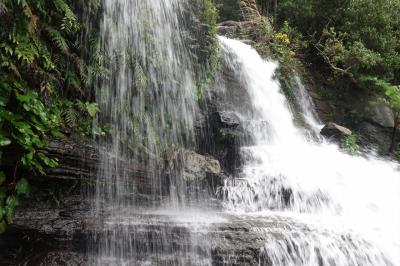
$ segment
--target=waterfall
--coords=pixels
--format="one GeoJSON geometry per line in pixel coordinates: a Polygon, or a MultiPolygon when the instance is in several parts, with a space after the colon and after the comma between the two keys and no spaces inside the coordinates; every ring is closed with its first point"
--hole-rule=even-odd
{"type": "MultiPolygon", "coordinates": [[[[187,3],[183,0],[150,1],[132,0],[104,0],[104,13],[101,26],[103,48],[107,55],[109,75],[101,81],[97,94],[97,101],[100,105],[102,112],[99,118],[102,124],[110,124],[111,130],[108,150],[115,158],[114,162],[104,159],[105,171],[99,174],[109,181],[111,176],[121,178],[119,184],[105,184],[106,191],[102,191],[101,197],[108,196],[113,201],[122,199],[121,195],[131,193],[132,185],[127,183],[127,173],[121,172],[118,163],[118,159],[132,159],[146,166],[146,170],[151,170],[153,174],[151,185],[152,194],[159,196],[164,185],[160,179],[160,171],[164,166],[158,165],[157,161],[162,161],[169,154],[173,154],[175,149],[194,145],[193,128],[193,119],[196,108],[193,75],[193,69],[188,50],[188,45],[183,38],[185,21],[184,14],[187,3]]],[[[170,175],[170,185],[176,192],[174,196],[182,195],[183,185],[179,177],[179,173],[175,172],[170,175]]]]}
{"type": "MultiPolygon", "coordinates": [[[[240,259],[254,260],[256,242],[265,240],[258,259],[260,265],[400,265],[400,213],[392,207],[400,198],[399,166],[393,162],[385,161],[371,155],[353,156],[344,153],[335,145],[320,139],[310,138],[308,132],[294,123],[293,113],[277,81],[273,79],[276,63],[263,60],[253,48],[241,42],[220,37],[223,61],[245,89],[250,102],[237,107],[237,115],[243,122],[245,145],[241,149],[242,168],[237,178],[225,180],[225,184],[220,190],[222,205],[211,205],[214,209],[205,208],[204,201],[193,188],[188,188],[183,176],[184,150],[196,148],[194,126],[199,107],[196,101],[196,68],[193,61],[188,21],[191,2],[186,0],[104,0],[102,21],[100,29],[106,73],[97,83],[96,100],[101,111],[95,123],[108,126],[109,135],[98,142],[101,149],[101,165],[93,195],[94,201],[90,223],[95,229],[88,248],[90,265],[213,265],[217,259],[220,265],[240,265],[240,259]],[[241,244],[246,245],[246,253],[239,254],[241,244]],[[191,194],[196,194],[193,207],[191,194]],[[252,238],[244,239],[248,233],[252,238]]],[[[314,135],[318,135],[320,124],[310,97],[298,77],[294,77],[296,88],[295,96],[305,123],[314,135]]]]}
{"type": "Polygon", "coordinates": [[[93,238],[89,253],[93,254],[92,265],[132,265],[158,262],[158,265],[184,265],[193,258],[184,241],[190,241],[190,234],[183,235],[180,249],[175,247],[171,239],[174,233],[168,224],[180,215],[172,215],[173,210],[178,208],[185,202],[186,190],[181,174],[179,149],[195,147],[193,120],[196,110],[194,73],[188,41],[186,20],[189,4],[184,0],[104,0],[101,27],[102,48],[105,52],[107,75],[99,81],[96,96],[101,111],[96,122],[100,125],[109,125],[110,136],[99,143],[103,148],[101,164],[96,188],[94,192],[95,203],[94,210],[98,231],[93,238]],[[157,208],[172,209],[170,214],[160,213],[157,208]],[[162,222],[157,221],[157,216],[165,217],[162,222]],[[166,253],[173,257],[163,259],[166,253]],[[142,192],[144,186],[148,191],[142,192]]]}
{"type": "MultiPolygon", "coordinates": [[[[295,126],[293,115],[277,81],[273,79],[276,63],[263,60],[257,52],[249,46],[239,41],[220,37],[225,61],[247,89],[253,110],[240,114],[251,122],[245,124],[254,139],[254,145],[242,147],[243,168],[237,180],[227,180],[222,191],[225,209],[234,214],[248,216],[277,216],[295,220],[304,225],[300,227],[291,222],[284,231],[278,230],[284,236],[279,239],[273,236],[263,249],[260,264],[275,265],[400,265],[400,210],[392,207],[400,201],[400,169],[397,163],[382,160],[371,155],[359,156],[352,156],[342,152],[336,145],[312,140],[299,128],[295,126]],[[266,126],[261,130],[253,125],[263,122],[266,126]]],[[[311,127],[316,127],[317,123],[310,102],[301,102],[303,115],[311,127]]],[[[304,100],[304,88],[300,88],[300,99],[304,100]]]]}

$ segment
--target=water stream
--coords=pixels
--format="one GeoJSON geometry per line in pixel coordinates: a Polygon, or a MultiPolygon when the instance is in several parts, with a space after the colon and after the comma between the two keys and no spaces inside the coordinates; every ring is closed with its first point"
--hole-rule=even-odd
{"type": "MultiPolygon", "coordinates": [[[[310,140],[303,131],[295,126],[293,116],[277,81],[273,79],[276,63],[263,60],[254,49],[242,42],[221,37],[220,40],[231,67],[246,85],[256,116],[247,118],[257,123],[265,121],[266,127],[261,131],[253,131],[249,123],[256,144],[241,148],[245,163],[239,180],[227,181],[223,191],[225,208],[233,213],[245,215],[257,215],[290,217],[307,225],[307,229],[289,226],[280,240],[274,239],[265,246],[263,252],[269,265],[400,265],[400,209],[393,209],[393,204],[400,201],[400,176],[399,165],[370,156],[352,156],[344,153],[335,145],[324,142],[310,140]]],[[[312,104],[303,104],[303,113],[308,124],[312,126],[319,124],[313,115],[312,104]]],[[[300,100],[307,101],[302,90],[300,100]]]]}

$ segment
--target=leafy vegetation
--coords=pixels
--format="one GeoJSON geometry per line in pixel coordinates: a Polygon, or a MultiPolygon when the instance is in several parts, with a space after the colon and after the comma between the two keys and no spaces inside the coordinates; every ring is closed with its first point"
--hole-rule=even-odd
{"type": "Polygon", "coordinates": [[[95,104],[90,102],[93,77],[99,73],[99,68],[94,59],[89,59],[89,54],[93,53],[95,45],[87,45],[82,42],[81,38],[85,33],[74,10],[93,9],[99,6],[97,1],[39,0],[2,0],[0,4],[0,14],[2,18],[2,25],[0,31],[0,157],[2,168],[0,175],[0,233],[4,232],[7,225],[11,223],[15,209],[18,205],[21,197],[29,195],[30,189],[28,179],[35,175],[45,175],[46,167],[54,167],[58,164],[57,160],[49,157],[42,151],[50,137],[55,138],[62,137],[63,128],[70,127],[75,131],[90,134],[90,126],[87,121],[98,111],[95,104]],[[78,119],[73,113],[77,110],[84,114],[78,119]],[[5,167],[14,164],[13,168],[5,167]]]}
{"type": "Polygon", "coordinates": [[[388,105],[399,115],[400,52],[400,19],[398,15],[400,8],[400,2],[396,0],[312,0],[308,1],[300,0],[256,0],[264,13],[275,26],[276,30],[269,42],[268,46],[274,58],[284,64],[288,62],[292,65],[293,58],[299,59],[307,65],[313,68],[329,87],[339,87],[335,94],[342,95],[353,89],[365,89],[376,95],[383,97],[388,105]]]}
{"type": "Polygon", "coordinates": [[[342,148],[347,151],[351,154],[354,155],[359,154],[360,150],[360,148],[358,144],[357,143],[357,136],[354,134],[350,134],[352,135],[348,135],[341,140],[341,148],[342,148]]]}
{"type": "Polygon", "coordinates": [[[375,77],[394,85],[399,85],[400,57],[399,51],[400,45],[398,41],[400,34],[398,13],[400,9],[400,2],[391,0],[381,0],[377,1],[367,0],[337,0],[333,1],[321,0],[306,1],[298,0],[284,0],[279,3],[278,7],[279,17],[285,27],[284,21],[288,21],[302,35],[297,37],[306,41],[307,45],[300,47],[308,58],[318,56],[331,70],[338,78],[349,78],[355,82],[359,82],[361,77],[366,75],[375,77]]]}
{"type": "Polygon", "coordinates": [[[269,47],[272,52],[273,58],[277,60],[283,64],[289,62],[294,58],[295,54],[294,50],[297,50],[293,40],[297,40],[294,38],[292,38],[293,34],[293,29],[289,26],[288,22],[284,22],[284,23],[280,30],[274,33],[271,40],[270,39],[269,47]]]}
{"type": "MultiPolygon", "coordinates": [[[[279,2],[277,9],[279,22],[282,28],[287,28],[288,23],[295,26],[295,30],[302,34],[296,39],[303,39],[307,45],[298,48],[309,57],[319,56],[337,74],[353,77],[357,80],[361,75],[370,75],[377,76],[391,83],[397,84],[399,68],[398,39],[400,32],[398,27],[399,19],[397,15],[400,8],[400,2],[391,0],[382,0],[378,1],[366,0],[337,0],[333,1],[319,0],[306,1],[298,0],[284,0],[279,2]]],[[[264,0],[264,6],[272,6],[271,1],[264,0]]]]}

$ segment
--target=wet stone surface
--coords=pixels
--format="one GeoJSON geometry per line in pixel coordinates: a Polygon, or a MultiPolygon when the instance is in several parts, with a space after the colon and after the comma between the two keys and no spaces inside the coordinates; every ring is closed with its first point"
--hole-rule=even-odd
{"type": "Polygon", "coordinates": [[[253,265],[257,264],[259,253],[265,242],[265,238],[254,227],[269,227],[277,221],[259,220],[250,220],[224,214],[203,212],[199,210],[178,212],[168,211],[139,211],[132,213],[122,211],[100,220],[96,217],[91,217],[88,207],[89,203],[80,201],[79,197],[73,197],[65,201],[63,206],[55,210],[43,205],[41,207],[25,209],[21,207],[16,215],[15,222],[4,235],[0,236],[0,265],[88,265],[92,264],[109,265],[115,265],[124,261],[131,265],[253,265]],[[121,251],[121,257],[118,262],[110,258],[96,258],[95,249],[88,252],[87,247],[91,245],[98,246],[106,244],[113,244],[113,240],[122,236],[127,241],[121,251]],[[100,243],[106,238],[109,243],[100,243]]]}

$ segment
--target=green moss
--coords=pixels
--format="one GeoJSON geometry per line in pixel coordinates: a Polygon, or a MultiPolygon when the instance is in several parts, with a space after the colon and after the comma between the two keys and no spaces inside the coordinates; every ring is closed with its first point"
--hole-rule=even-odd
{"type": "MultiPolygon", "coordinates": [[[[197,38],[200,42],[200,49],[198,57],[199,59],[197,63],[198,65],[198,77],[196,85],[197,85],[197,91],[196,95],[197,101],[201,99],[203,95],[205,90],[214,76],[214,75],[219,67],[220,62],[219,51],[219,45],[217,35],[217,19],[218,11],[216,6],[213,0],[199,0],[200,4],[201,14],[200,19],[202,27],[200,30],[200,34],[197,38]]],[[[198,27],[200,25],[195,25],[198,27]]]]}

